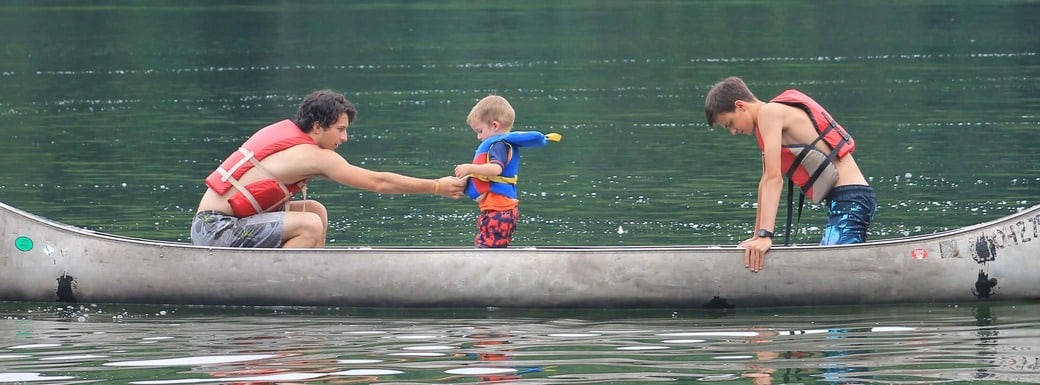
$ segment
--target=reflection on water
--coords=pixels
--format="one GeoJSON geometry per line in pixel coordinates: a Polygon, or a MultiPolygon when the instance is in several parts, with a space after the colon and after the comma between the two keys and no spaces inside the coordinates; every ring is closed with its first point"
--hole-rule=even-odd
{"type": "Polygon", "coordinates": [[[1040,305],[1031,303],[924,306],[851,307],[766,309],[723,312],[699,310],[657,311],[555,311],[552,315],[532,310],[438,310],[172,307],[100,305],[57,308],[46,305],[0,303],[0,368],[0,382],[68,383],[98,380],[150,384],[261,382],[338,383],[438,383],[524,381],[559,384],[576,383],[684,381],[734,381],[759,384],[923,383],[1012,382],[1034,380],[1040,373],[1040,305]]]}

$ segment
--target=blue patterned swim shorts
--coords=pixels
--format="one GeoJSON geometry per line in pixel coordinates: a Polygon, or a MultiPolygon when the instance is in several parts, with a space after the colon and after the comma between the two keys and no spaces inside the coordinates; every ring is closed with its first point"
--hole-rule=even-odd
{"type": "Polygon", "coordinates": [[[866,241],[867,235],[867,230],[873,219],[877,209],[877,203],[875,194],[871,186],[859,185],[847,185],[834,188],[829,194],[827,203],[829,211],[828,222],[825,228],[820,245],[831,245],[861,243],[866,241]]]}

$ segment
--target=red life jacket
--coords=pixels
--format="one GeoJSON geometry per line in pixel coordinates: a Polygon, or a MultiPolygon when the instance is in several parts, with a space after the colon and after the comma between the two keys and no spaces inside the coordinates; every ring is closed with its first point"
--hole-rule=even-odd
{"type": "Polygon", "coordinates": [[[237,190],[228,200],[235,216],[245,217],[264,212],[280,210],[287,201],[305,188],[307,179],[288,184],[279,183],[258,163],[270,155],[297,145],[306,144],[317,144],[312,138],[302,131],[290,120],[284,120],[262,128],[250,137],[237,151],[229,155],[216,170],[211,173],[206,179],[207,186],[222,195],[233,187],[237,190]],[[265,174],[266,178],[244,185],[238,179],[254,166],[265,174]]]}
{"type": "MultiPolygon", "coordinates": [[[[810,144],[785,145],[781,155],[781,166],[786,177],[800,187],[803,194],[816,204],[822,202],[833,187],[839,177],[833,161],[853,152],[856,144],[844,127],[837,123],[823,107],[804,93],[794,89],[788,89],[770,101],[799,108],[806,112],[820,136],[810,144]],[[832,150],[828,153],[821,152],[815,145],[821,140],[832,150]]],[[[764,151],[764,146],[760,133],[756,132],[756,136],[760,148],[764,151]]]]}

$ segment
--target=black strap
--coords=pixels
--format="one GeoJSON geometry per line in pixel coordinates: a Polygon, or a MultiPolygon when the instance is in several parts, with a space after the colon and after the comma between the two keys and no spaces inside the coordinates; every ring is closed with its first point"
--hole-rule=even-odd
{"type": "Polygon", "coordinates": [[[792,228],[791,228],[793,212],[793,197],[794,185],[793,181],[789,177],[788,181],[787,200],[787,214],[785,227],[784,246],[790,245],[791,233],[792,228]]]}
{"type": "Polygon", "coordinates": [[[813,186],[817,180],[827,167],[826,166],[833,163],[833,162],[840,150],[843,146],[849,142],[843,139],[831,151],[828,155],[825,161],[821,163],[821,164],[810,177],[802,188],[803,193],[813,186]]]}
{"type": "MultiPolygon", "coordinates": [[[[793,204],[794,185],[792,177],[799,166],[804,159],[829,132],[837,128],[837,121],[830,120],[828,127],[822,131],[814,141],[807,146],[803,147],[792,163],[789,169],[784,172],[788,180],[788,206],[785,230],[785,236],[784,245],[787,246],[791,244],[791,234],[793,229],[797,238],[797,227],[800,222],[802,211],[804,207],[805,197],[805,193],[812,187],[823,172],[828,164],[832,163],[842,148],[852,139],[846,135],[842,134],[842,140],[837,143],[831,150],[826,159],[814,172],[807,181],[799,190],[799,203],[797,220],[792,228],[793,210],[794,202],[793,204]]],[[[811,112],[806,109],[810,119],[815,127],[816,125],[811,112]]]]}
{"type": "Polygon", "coordinates": [[[831,122],[831,124],[823,131],[818,135],[818,137],[802,149],[796,157],[793,162],[792,167],[788,170],[787,175],[789,178],[793,174],[796,168],[804,159],[808,154],[811,149],[814,149],[817,143],[824,139],[825,135],[836,127],[836,122],[831,122]]]}
{"type": "MultiPolygon", "coordinates": [[[[785,174],[789,178],[793,175],[797,168],[811,151],[815,149],[816,144],[824,139],[824,138],[830,131],[835,130],[838,123],[832,120],[826,129],[821,132],[816,139],[802,149],[795,158],[791,167],[785,174]]],[[[833,160],[843,147],[849,142],[849,138],[843,135],[841,140],[833,147],[828,144],[828,146],[831,150],[828,155],[827,160],[811,175],[806,184],[801,188],[804,193],[814,184],[828,164],[833,162],[833,160]]]]}
{"type": "Polygon", "coordinates": [[[788,204],[787,211],[787,215],[785,227],[784,246],[792,245],[791,236],[793,230],[796,239],[797,236],[797,231],[805,201],[805,194],[801,192],[799,194],[799,203],[797,219],[792,227],[793,209],[793,204],[794,184],[792,180],[788,178],[788,188],[787,197],[788,204]]]}

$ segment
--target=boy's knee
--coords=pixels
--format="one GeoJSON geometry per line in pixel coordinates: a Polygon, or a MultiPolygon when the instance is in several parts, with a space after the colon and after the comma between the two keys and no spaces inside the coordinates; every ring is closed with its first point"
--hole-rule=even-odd
{"type": "Polygon", "coordinates": [[[311,212],[307,214],[303,222],[305,227],[310,231],[317,233],[323,233],[324,231],[325,223],[322,215],[315,213],[311,212]]]}
{"type": "Polygon", "coordinates": [[[323,204],[318,201],[314,200],[305,200],[299,201],[290,202],[288,207],[288,211],[294,211],[315,213],[316,214],[323,217],[327,215],[327,208],[323,204]]]}
{"type": "Polygon", "coordinates": [[[324,222],[320,216],[312,212],[306,212],[296,216],[293,221],[292,231],[288,231],[284,234],[288,238],[284,242],[283,247],[302,247],[306,248],[315,247],[323,247],[325,243],[325,226],[324,222]]]}
{"type": "Polygon", "coordinates": [[[310,211],[315,213],[321,216],[327,215],[327,208],[321,203],[317,201],[308,201],[308,207],[312,209],[310,211]]]}

